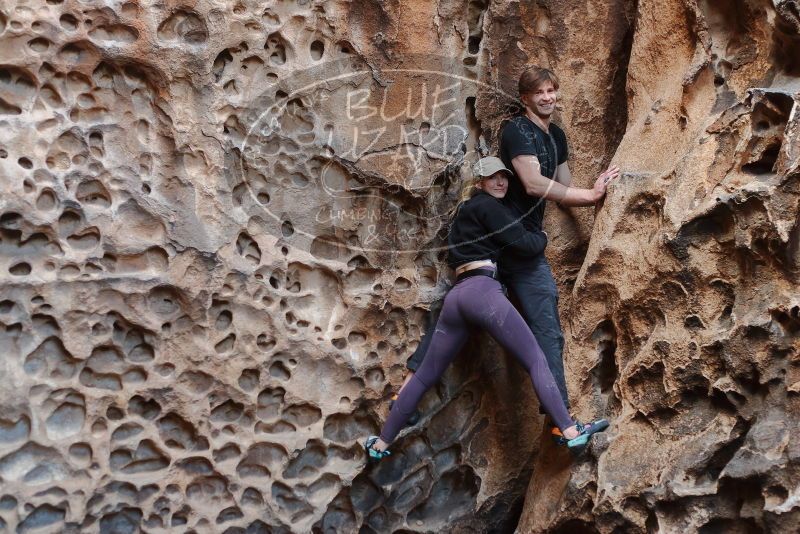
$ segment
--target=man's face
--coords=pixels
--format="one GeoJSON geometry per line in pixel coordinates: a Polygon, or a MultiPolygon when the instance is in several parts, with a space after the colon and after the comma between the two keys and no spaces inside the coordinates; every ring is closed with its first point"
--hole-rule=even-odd
{"type": "Polygon", "coordinates": [[[549,118],[555,110],[557,98],[557,90],[550,81],[545,81],[534,91],[521,96],[523,102],[529,110],[538,116],[544,118],[549,118]]]}

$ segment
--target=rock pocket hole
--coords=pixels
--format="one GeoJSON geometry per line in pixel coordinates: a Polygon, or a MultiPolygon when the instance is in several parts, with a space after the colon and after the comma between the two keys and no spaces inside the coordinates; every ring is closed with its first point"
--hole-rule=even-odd
{"type": "Polygon", "coordinates": [[[49,189],[45,189],[47,190],[42,191],[36,201],[36,208],[41,211],[49,211],[55,209],[57,205],[57,198],[54,192],[49,189]]]}
{"type": "Polygon", "coordinates": [[[403,277],[399,277],[395,280],[394,285],[395,289],[399,291],[406,291],[410,289],[412,285],[411,281],[403,277]]]}
{"type": "Polygon", "coordinates": [[[324,53],[325,46],[323,42],[319,40],[316,40],[311,43],[310,49],[310,53],[313,60],[317,61],[321,59],[324,53]]]}
{"type": "Polygon", "coordinates": [[[245,232],[241,232],[237,240],[236,245],[237,253],[244,257],[247,261],[253,265],[259,265],[261,258],[261,253],[260,248],[256,242],[245,232]]]}
{"type": "Polygon", "coordinates": [[[229,310],[224,310],[219,313],[216,320],[215,327],[219,332],[225,330],[231,326],[232,322],[232,314],[229,310]]]}
{"type": "Polygon", "coordinates": [[[283,362],[277,361],[270,366],[269,371],[270,376],[279,380],[289,380],[291,376],[290,372],[283,362]]]}
{"type": "Polygon", "coordinates": [[[158,37],[163,40],[170,41],[181,40],[189,44],[196,45],[204,43],[208,37],[208,31],[205,22],[197,13],[182,10],[178,10],[159,25],[157,33],[158,37]]]}
{"type": "Polygon", "coordinates": [[[40,53],[45,52],[49,48],[51,44],[49,40],[45,38],[39,37],[40,38],[35,38],[31,40],[27,43],[30,48],[35,52],[40,53]]]}
{"type": "Polygon", "coordinates": [[[742,167],[743,172],[754,175],[767,174],[774,172],[775,165],[778,159],[781,147],[781,141],[775,141],[768,145],[757,160],[747,164],[742,167]]]}
{"type": "Polygon", "coordinates": [[[235,334],[230,334],[215,345],[215,351],[220,354],[231,351],[234,347],[236,338],[235,334]]]}
{"type": "Polygon", "coordinates": [[[240,388],[245,391],[252,391],[258,386],[260,378],[260,372],[256,369],[244,369],[239,378],[238,383],[240,388]]]}
{"type": "Polygon", "coordinates": [[[593,372],[595,381],[601,393],[606,394],[611,392],[618,375],[618,369],[615,359],[615,355],[617,344],[616,340],[617,334],[612,320],[605,320],[598,325],[592,335],[592,339],[597,345],[597,349],[599,356],[598,362],[593,372]]]}
{"type": "Polygon", "coordinates": [[[21,262],[13,265],[9,268],[9,273],[15,276],[24,276],[29,275],[32,271],[31,265],[25,262],[21,262]]]}
{"type": "Polygon", "coordinates": [[[264,351],[268,351],[275,347],[276,341],[272,338],[262,333],[257,338],[257,345],[260,349],[264,351]]]}

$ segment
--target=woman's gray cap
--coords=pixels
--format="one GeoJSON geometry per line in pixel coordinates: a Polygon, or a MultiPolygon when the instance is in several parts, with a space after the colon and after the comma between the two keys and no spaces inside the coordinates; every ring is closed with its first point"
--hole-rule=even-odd
{"type": "Polygon", "coordinates": [[[510,175],[512,174],[510,170],[506,168],[501,159],[494,157],[484,157],[476,162],[472,169],[475,176],[487,177],[499,171],[505,171],[510,175]]]}

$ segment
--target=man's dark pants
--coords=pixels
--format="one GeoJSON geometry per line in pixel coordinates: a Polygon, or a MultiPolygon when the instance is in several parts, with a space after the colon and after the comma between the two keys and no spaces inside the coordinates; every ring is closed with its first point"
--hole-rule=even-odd
{"type": "MultiPolygon", "coordinates": [[[[548,364],[567,408],[570,406],[567,392],[563,362],[563,353],[564,339],[558,313],[558,292],[550,267],[544,256],[540,255],[522,268],[503,269],[501,261],[500,279],[519,302],[520,312],[543,350],[548,364]]],[[[433,333],[441,306],[441,302],[437,302],[431,309],[425,334],[407,363],[407,367],[415,372],[424,358],[433,333]]]]}
{"type": "Polygon", "coordinates": [[[505,268],[500,264],[500,278],[507,287],[516,297],[519,303],[521,313],[544,352],[547,362],[567,408],[570,406],[567,392],[563,362],[563,354],[564,340],[558,312],[558,293],[551,269],[543,254],[542,254],[523,267],[505,268]]]}

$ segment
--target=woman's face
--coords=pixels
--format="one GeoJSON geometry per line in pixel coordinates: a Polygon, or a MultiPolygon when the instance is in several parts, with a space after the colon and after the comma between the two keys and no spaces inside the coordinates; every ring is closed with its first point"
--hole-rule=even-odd
{"type": "Polygon", "coordinates": [[[484,178],[476,184],[477,188],[482,190],[496,198],[501,199],[506,195],[508,187],[508,179],[506,173],[502,171],[499,171],[489,176],[484,178]]]}

